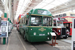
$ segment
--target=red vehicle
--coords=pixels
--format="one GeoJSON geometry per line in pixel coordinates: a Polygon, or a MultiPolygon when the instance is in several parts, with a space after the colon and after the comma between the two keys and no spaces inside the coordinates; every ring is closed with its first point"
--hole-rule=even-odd
{"type": "Polygon", "coordinates": [[[63,24],[63,21],[59,21],[61,20],[58,18],[53,19],[54,21],[53,32],[55,32],[57,36],[57,38],[68,38],[68,36],[66,32],[66,28],[63,24]]]}
{"type": "Polygon", "coordinates": [[[19,32],[19,27],[20,19],[25,15],[21,14],[20,14],[18,18],[18,20],[16,24],[17,29],[19,32]]]}
{"type": "Polygon", "coordinates": [[[17,23],[16,26],[17,30],[19,30],[19,23],[17,23]]]}
{"type": "Polygon", "coordinates": [[[72,36],[72,22],[63,22],[64,26],[65,24],[66,29],[66,33],[70,35],[68,36],[72,36]]]}
{"type": "Polygon", "coordinates": [[[60,17],[66,19],[62,21],[64,22],[63,23],[66,28],[67,35],[68,33],[70,37],[71,35],[72,37],[72,18],[75,18],[75,17],[70,16],[66,16],[64,17],[60,17]]]}

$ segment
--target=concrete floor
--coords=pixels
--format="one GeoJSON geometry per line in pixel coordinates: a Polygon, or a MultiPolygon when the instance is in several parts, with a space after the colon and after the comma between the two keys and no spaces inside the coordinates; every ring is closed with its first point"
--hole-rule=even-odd
{"type": "Polygon", "coordinates": [[[57,40],[58,45],[55,46],[51,46],[49,45],[51,43],[51,41],[46,41],[46,42],[39,42],[39,43],[29,43],[29,42],[24,41],[24,39],[20,35],[15,28],[12,30],[12,33],[10,34],[10,36],[9,36],[9,41],[8,41],[8,44],[3,45],[3,44],[0,44],[0,50],[71,50],[71,47],[70,47],[71,45],[70,43],[66,42],[67,40],[71,40],[71,37],[67,39],[60,39],[60,40],[57,40]],[[65,40],[66,40],[66,41],[65,40]]]}
{"type": "Polygon", "coordinates": [[[66,38],[68,39],[62,39],[62,41],[72,44],[70,43],[72,42],[71,37],[66,38]]]}

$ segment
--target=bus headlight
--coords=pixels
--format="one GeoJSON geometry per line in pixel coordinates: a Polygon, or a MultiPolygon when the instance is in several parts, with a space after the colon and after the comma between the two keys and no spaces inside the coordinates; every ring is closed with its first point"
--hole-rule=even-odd
{"type": "Polygon", "coordinates": [[[49,31],[48,34],[49,36],[49,31]]]}
{"type": "Polygon", "coordinates": [[[50,37],[46,38],[49,39],[49,38],[50,37]]]}
{"type": "Polygon", "coordinates": [[[2,32],[5,32],[6,31],[6,27],[2,27],[2,32]]]}
{"type": "Polygon", "coordinates": [[[36,35],[36,32],[34,32],[34,35],[36,35]]]}
{"type": "Polygon", "coordinates": [[[31,30],[32,30],[32,29],[31,28],[31,30]]]}
{"type": "Polygon", "coordinates": [[[61,31],[59,30],[58,30],[59,32],[61,31]]]}

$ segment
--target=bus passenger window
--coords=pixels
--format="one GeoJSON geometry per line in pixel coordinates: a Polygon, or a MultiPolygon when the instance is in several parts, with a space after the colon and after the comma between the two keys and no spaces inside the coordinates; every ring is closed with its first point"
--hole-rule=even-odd
{"type": "Polygon", "coordinates": [[[26,26],[28,24],[28,20],[26,20],[26,26]]]}
{"type": "Polygon", "coordinates": [[[72,28],[72,23],[70,23],[70,28],[72,28]]]}
{"type": "Polygon", "coordinates": [[[43,26],[52,26],[52,21],[51,17],[44,17],[43,20],[43,26]]]}

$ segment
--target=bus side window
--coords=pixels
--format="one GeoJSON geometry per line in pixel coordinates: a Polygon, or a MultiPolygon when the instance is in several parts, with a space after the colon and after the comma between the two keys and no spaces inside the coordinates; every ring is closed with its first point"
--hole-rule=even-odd
{"type": "Polygon", "coordinates": [[[70,28],[72,28],[72,23],[70,23],[70,28]]]}
{"type": "Polygon", "coordinates": [[[25,17],[24,19],[24,25],[25,23],[25,17]]]}
{"type": "Polygon", "coordinates": [[[66,27],[66,24],[63,25],[66,27]]]}
{"type": "Polygon", "coordinates": [[[28,24],[28,20],[26,20],[26,26],[28,24]]]}

